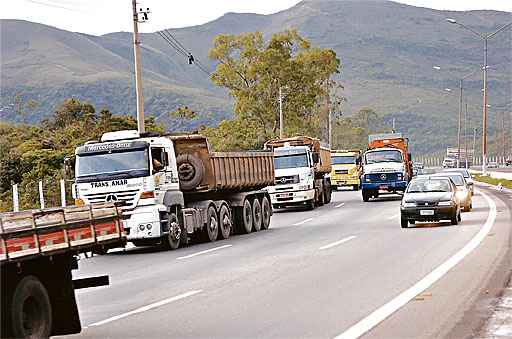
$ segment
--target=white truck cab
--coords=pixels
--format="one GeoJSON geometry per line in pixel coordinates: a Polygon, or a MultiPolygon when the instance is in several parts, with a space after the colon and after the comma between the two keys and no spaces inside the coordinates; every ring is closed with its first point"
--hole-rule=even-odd
{"type": "Polygon", "coordinates": [[[137,131],[106,132],[102,137],[100,142],[90,142],[76,149],[75,192],[78,203],[87,204],[98,202],[123,202],[124,224],[128,240],[151,239],[162,237],[161,218],[161,213],[168,211],[163,199],[169,191],[175,191],[179,197],[180,193],[175,154],[172,141],[163,137],[140,137],[137,131]]]}

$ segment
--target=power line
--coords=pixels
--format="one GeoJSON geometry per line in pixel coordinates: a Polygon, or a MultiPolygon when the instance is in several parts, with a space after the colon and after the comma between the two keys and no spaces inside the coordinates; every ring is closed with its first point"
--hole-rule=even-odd
{"type": "Polygon", "coordinates": [[[199,68],[203,72],[210,77],[211,74],[203,64],[197,59],[194,56],[168,29],[164,29],[166,30],[156,32],[175,50],[175,51],[184,56],[188,59],[189,64],[193,64],[199,68]]]}

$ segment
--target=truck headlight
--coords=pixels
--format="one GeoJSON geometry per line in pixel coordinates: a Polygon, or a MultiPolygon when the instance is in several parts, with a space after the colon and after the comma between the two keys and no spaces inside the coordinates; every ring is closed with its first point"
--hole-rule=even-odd
{"type": "Polygon", "coordinates": [[[416,204],[412,202],[405,202],[401,204],[403,205],[401,206],[406,207],[416,207],[416,204]]]}
{"type": "Polygon", "coordinates": [[[139,228],[140,231],[144,231],[145,227],[145,225],[143,224],[139,224],[138,228],[139,228]]]}

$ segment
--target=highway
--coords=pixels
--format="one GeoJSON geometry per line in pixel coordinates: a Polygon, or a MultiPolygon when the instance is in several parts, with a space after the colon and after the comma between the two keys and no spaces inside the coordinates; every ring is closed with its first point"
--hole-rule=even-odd
{"type": "Polygon", "coordinates": [[[463,222],[458,226],[427,224],[407,229],[400,229],[399,214],[400,197],[391,196],[367,203],[362,202],[361,192],[341,191],[334,193],[330,204],[311,211],[277,210],[272,218],[272,229],[251,234],[234,236],[227,240],[193,245],[174,251],[163,251],[150,248],[133,248],[79,261],[76,277],[106,274],[110,275],[110,286],[76,291],[83,330],[77,337],[90,338],[257,338],[353,338],[359,336],[377,338],[462,337],[476,331],[487,315],[482,310],[503,285],[510,272],[510,228],[512,224],[511,197],[504,194],[498,195],[490,189],[481,187],[474,198],[473,211],[462,215],[463,222]]]}

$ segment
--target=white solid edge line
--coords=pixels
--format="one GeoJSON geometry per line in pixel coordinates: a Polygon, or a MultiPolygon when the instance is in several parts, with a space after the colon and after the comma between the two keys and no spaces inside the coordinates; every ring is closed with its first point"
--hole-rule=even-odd
{"type": "Polygon", "coordinates": [[[98,322],[92,323],[86,327],[94,326],[98,326],[114,321],[136,314],[141,313],[166,304],[176,301],[202,292],[202,290],[194,290],[169,298],[147,305],[125,313],[115,316],[109,318],[98,322]]]}
{"type": "Polygon", "coordinates": [[[487,202],[490,208],[488,216],[485,223],[478,233],[461,249],[446,261],[431,272],[411,287],[387,303],[377,309],[344,332],[334,338],[339,339],[347,339],[358,338],[370,330],[395,312],[419,294],[428,288],[447,273],[451,269],[455,266],[467,255],[478,246],[490,231],[494,223],[496,216],[496,203],[484,193],[480,192],[487,202]]]}
{"type": "Polygon", "coordinates": [[[205,250],[188,255],[175,258],[178,260],[185,259],[208,253],[232,246],[231,244],[226,244],[228,245],[224,245],[217,247],[205,250]]]}
{"type": "Polygon", "coordinates": [[[326,245],[319,248],[319,250],[323,250],[331,248],[338,245],[342,244],[351,240],[357,237],[355,236],[351,236],[344,238],[340,240],[326,245]]]}
{"type": "Polygon", "coordinates": [[[295,226],[301,225],[303,224],[313,220],[312,218],[308,218],[306,219],[301,221],[294,224],[292,225],[295,226]]]}
{"type": "Polygon", "coordinates": [[[335,208],[337,208],[341,207],[345,205],[345,203],[341,203],[335,206],[335,208]]]}

